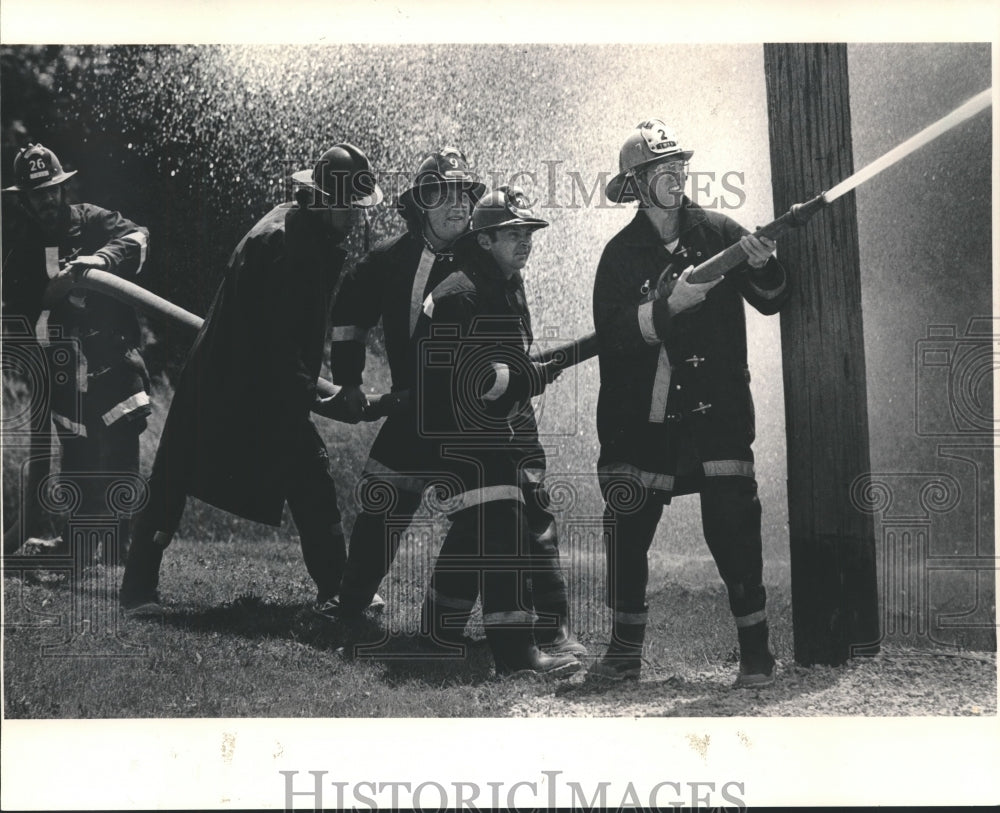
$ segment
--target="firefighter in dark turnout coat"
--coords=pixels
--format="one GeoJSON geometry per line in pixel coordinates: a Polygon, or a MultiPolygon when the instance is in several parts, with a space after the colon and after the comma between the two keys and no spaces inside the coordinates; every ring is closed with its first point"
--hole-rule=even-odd
{"type": "MultiPolygon", "coordinates": [[[[360,389],[365,361],[367,332],[381,320],[393,391],[400,395],[404,407],[387,418],[371,449],[359,491],[362,505],[351,533],[349,555],[339,599],[344,613],[357,613],[369,605],[397,553],[401,530],[411,522],[436,463],[434,447],[419,436],[416,401],[409,396],[417,383],[419,365],[413,339],[424,300],[456,268],[451,245],[468,230],[471,208],[481,198],[486,187],[473,179],[464,154],[448,146],[423,158],[413,185],[400,196],[399,207],[408,227],[407,232],[376,247],[343,282],[334,306],[331,369],[334,383],[343,385],[346,402],[359,405],[354,418],[361,418],[365,398],[360,389]]],[[[535,633],[540,643],[551,651],[586,652],[571,634],[566,586],[560,569],[554,517],[543,507],[547,500],[543,483],[546,459],[537,438],[533,411],[529,411],[523,439],[537,450],[521,471],[532,545],[541,549],[535,559],[542,568],[531,577],[533,603],[541,618],[535,633]]],[[[455,595],[424,605],[423,627],[440,639],[460,639],[465,624],[460,619],[471,615],[477,591],[455,595]],[[442,627],[440,612],[452,615],[450,627],[442,627]]]]}
{"type": "Polygon", "coordinates": [[[352,530],[348,560],[339,599],[344,613],[357,613],[370,605],[397,552],[399,534],[389,529],[408,526],[419,506],[431,464],[428,445],[419,438],[416,405],[411,396],[417,375],[412,339],[423,303],[428,294],[455,269],[450,244],[467,230],[472,207],[485,191],[485,185],[474,180],[464,155],[452,146],[424,156],[412,187],[400,194],[399,209],[407,225],[407,231],[376,246],[345,279],[337,295],[332,318],[331,372],[334,383],[342,385],[345,404],[352,411],[351,420],[362,419],[367,400],[360,389],[366,360],[366,342],[369,331],[381,321],[394,394],[399,396],[401,408],[386,419],[371,449],[362,477],[360,510],[352,530]],[[391,493],[388,503],[381,498],[391,493]]]}
{"type": "Polygon", "coordinates": [[[535,643],[531,600],[524,590],[525,574],[559,567],[557,563],[531,562],[541,551],[532,544],[525,507],[524,468],[539,468],[538,454],[545,458],[537,439],[531,396],[540,394],[557,373],[554,366],[531,362],[528,353],[532,338],[521,273],[531,251],[532,232],[548,224],[532,215],[521,191],[502,187],[476,204],[471,229],[458,243],[460,269],[436,287],[425,302],[418,349],[423,369],[418,385],[421,431],[437,445],[441,466],[454,479],[455,492],[448,501],[452,523],[435,566],[423,615],[444,622],[449,612],[457,615],[455,626],[460,632],[477,592],[481,592],[484,626],[499,674],[529,671],[564,677],[580,669],[580,663],[570,651],[542,653],[535,643]]]}
{"type": "Polygon", "coordinates": [[[776,313],[790,293],[784,269],[772,255],[774,243],[754,238],[727,216],[700,208],[682,194],[690,152],[682,150],[662,120],[642,122],[621,150],[619,175],[610,183],[606,194],[613,202],[639,200],[637,215],[606,245],[596,273],[593,302],[601,375],[597,420],[601,449],[597,470],[604,495],[608,562],[608,605],[614,612],[612,640],[604,659],[590,669],[592,675],[614,679],[638,677],[646,620],[647,553],[664,506],[676,495],[700,492],[704,535],[728,591],[742,655],[738,685],[763,685],[773,680],[773,658],[768,648],[760,536],[761,523],[752,449],[755,427],[748,372],[744,300],[766,315],[776,313]],[[700,285],[686,282],[690,269],[739,241],[749,260],[725,277],[700,285]]]}
{"type": "Polygon", "coordinates": [[[298,530],[307,569],[318,588],[316,611],[326,616],[340,582],[346,552],[336,493],[325,446],[309,416],[312,408],[329,417],[341,417],[339,396],[317,401],[316,381],[320,371],[331,299],[347,253],[339,246],[354,224],[353,209],[376,205],[382,198],[366,155],[350,144],[340,144],[325,152],[313,171],[296,172],[292,179],[308,186],[297,191],[295,204],[281,204],[262,218],[240,242],[178,382],[149,482],[150,502],[140,514],[121,589],[121,601],[125,609],[144,614],[160,612],[156,590],[162,554],[178,526],[187,494],[254,521],[278,525],[286,500],[298,530]]]}
{"type": "MultiPolygon", "coordinates": [[[[98,475],[126,472],[139,475],[139,437],[150,413],[149,380],[140,352],[140,329],[134,310],[108,296],[71,287],[79,271],[93,267],[127,278],[139,275],[146,257],[148,231],[118,214],[90,204],[68,204],[63,184],[77,172],[65,172],[55,153],[40,145],[30,145],[18,154],[13,165],[16,184],[3,191],[17,191],[27,217],[3,258],[3,314],[21,316],[33,330],[47,312],[47,329],[41,339],[47,347],[51,416],[62,445],[62,477],[77,483],[81,498],[79,514],[106,514],[105,491],[110,482],[98,475]]],[[[22,517],[22,536],[36,535],[41,514],[34,483],[25,497],[26,516],[22,517]]],[[[117,564],[118,550],[102,550],[105,563],[117,564]]]]}

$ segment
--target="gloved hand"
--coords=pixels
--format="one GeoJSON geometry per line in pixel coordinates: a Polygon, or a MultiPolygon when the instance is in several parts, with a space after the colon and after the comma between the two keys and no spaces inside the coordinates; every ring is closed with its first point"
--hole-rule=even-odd
{"type": "Polygon", "coordinates": [[[740,238],[740,246],[748,256],[747,262],[750,267],[756,269],[763,267],[776,249],[776,245],[775,241],[763,236],[759,238],[752,235],[747,235],[740,238]]]}
{"type": "Polygon", "coordinates": [[[326,417],[348,423],[355,424],[364,420],[369,404],[367,397],[358,385],[344,385],[336,395],[318,399],[319,413],[326,417]]]}
{"type": "MultiPolygon", "coordinates": [[[[723,277],[719,277],[714,280],[703,283],[689,283],[687,280],[695,266],[688,266],[674,282],[673,290],[669,293],[667,301],[670,315],[674,316],[699,305],[704,301],[709,291],[716,285],[722,281],[723,277]]],[[[663,282],[662,275],[658,288],[663,282]]]]}
{"type": "Polygon", "coordinates": [[[82,256],[78,256],[68,262],[65,269],[77,274],[84,268],[96,268],[105,271],[108,267],[108,261],[104,256],[98,255],[86,255],[82,256]]]}
{"type": "Polygon", "coordinates": [[[56,275],[51,278],[43,295],[42,303],[44,308],[50,307],[63,298],[67,296],[77,281],[81,270],[88,268],[95,268],[103,270],[108,269],[108,263],[105,257],[97,255],[86,255],[76,257],[68,262],[56,275]]]}
{"type": "Polygon", "coordinates": [[[532,378],[532,397],[542,394],[547,386],[558,378],[559,375],[563,372],[563,368],[557,365],[554,359],[547,362],[532,362],[532,365],[534,374],[532,378]]]}

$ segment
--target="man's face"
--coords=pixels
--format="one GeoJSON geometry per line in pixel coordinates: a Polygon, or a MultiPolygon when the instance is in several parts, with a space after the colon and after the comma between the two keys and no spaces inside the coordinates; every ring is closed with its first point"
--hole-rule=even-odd
{"type": "Polygon", "coordinates": [[[677,209],[681,204],[687,177],[687,163],[680,160],[673,161],[662,161],[638,173],[639,189],[644,204],[663,209],[677,209]]]}
{"type": "Polygon", "coordinates": [[[332,206],[328,206],[326,210],[329,224],[337,231],[347,237],[358,224],[362,222],[363,218],[362,210],[355,208],[340,206],[336,207],[332,206]]]}
{"type": "Polygon", "coordinates": [[[510,276],[524,268],[530,255],[532,247],[532,234],[534,230],[530,226],[519,225],[500,228],[492,238],[486,235],[480,235],[480,245],[491,255],[506,277],[510,276]]]}
{"type": "Polygon", "coordinates": [[[450,242],[466,231],[471,214],[472,202],[468,192],[454,185],[448,185],[436,196],[428,196],[426,209],[427,223],[433,235],[440,240],[450,242]]]}
{"type": "Polygon", "coordinates": [[[63,201],[63,190],[61,185],[57,185],[38,189],[28,190],[25,194],[26,207],[30,213],[46,231],[53,232],[58,227],[63,201]]]}

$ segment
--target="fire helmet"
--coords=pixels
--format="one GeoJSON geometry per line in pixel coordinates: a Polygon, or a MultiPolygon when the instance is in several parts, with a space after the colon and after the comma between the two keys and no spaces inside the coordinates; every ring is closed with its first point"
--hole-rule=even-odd
{"type": "Polygon", "coordinates": [[[30,144],[18,153],[14,160],[13,169],[15,184],[2,190],[5,191],[27,191],[55,186],[64,182],[74,175],[76,171],[65,172],[60,161],[53,151],[39,144],[30,144]]]}
{"type": "Polygon", "coordinates": [[[368,208],[382,202],[383,194],[377,183],[373,168],[365,153],[355,146],[346,142],[338,144],[324,152],[312,170],[302,170],[291,175],[294,182],[319,190],[329,205],[368,208]]]}
{"type": "Polygon", "coordinates": [[[468,193],[473,203],[477,203],[487,189],[484,184],[475,180],[469,169],[468,162],[464,154],[455,147],[446,147],[439,151],[426,154],[421,163],[412,186],[399,195],[398,206],[405,218],[415,215],[418,209],[424,209],[435,200],[437,192],[442,186],[457,185],[468,193]]]}
{"type": "Polygon", "coordinates": [[[476,204],[472,216],[471,229],[462,236],[463,240],[469,236],[504,227],[527,225],[535,230],[547,227],[549,223],[543,219],[536,217],[528,206],[527,198],[522,190],[516,187],[501,186],[486,196],[476,204]]]}
{"type": "Polygon", "coordinates": [[[679,160],[688,161],[694,153],[681,148],[671,128],[660,119],[649,119],[638,124],[625,141],[620,151],[619,162],[619,173],[610,181],[606,190],[606,197],[614,203],[636,201],[635,170],[665,160],[679,160]]]}

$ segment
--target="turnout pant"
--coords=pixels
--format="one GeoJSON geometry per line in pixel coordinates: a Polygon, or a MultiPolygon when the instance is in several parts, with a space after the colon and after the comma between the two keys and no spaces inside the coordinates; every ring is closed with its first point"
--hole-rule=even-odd
{"type": "Polygon", "coordinates": [[[452,524],[446,536],[433,570],[428,600],[438,610],[443,628],[464,627],[477,595],[481,594],[484,625],[489,635],[491,630],[526,627],[530,631],[533,617],[530,601],[524,592],[524,574],[532,565],[526,517],[521,501],[513,499],[495,499],[462,509],[452,515],[452,524]],[[453,615],[454,623],[449,625],[449,615],[453,615]]]}
{"type": "Polygon", "coordinates": [[[387,418],[374,442],[358,488],[359,511],[352,529],[347,563],[340,591],[341,606],[360,611],[368,606],[395,559],[402,534],[409,525],[420,506],[424,489],[432,477],[433,462],[432,449],[418,434],[416,412],[412,409],[387,418]]]}
{"type": "MultiPolygon", "coordinates": [[[[766,597],[762,579],[761,511],[755,479],[741,476],[704,477],[700,485],[701,513],[705,538],[728,593],[730,607],[738,627],[750,626],[763,620],[766,597]]],[[[645,625],[647,616],[646,591],[648,580],[648,552],[665,504],[664,492],[645,491],[639,500],[624,507],[608,497],[613,481],[605,490],[604,536],[607,560],[607,604],[613,610],[616,621],[626,624],[645,625]]]]}
{"type": "MultiPolygon", "coordinates": [[[[287,471],[285,496],[299,535],[305,565],[318,590],[318,598],[321,602],[336,594],[344,568],[346,550],[334,479],[330,473],[328,452],[312,424],[307,422],[297,429],[285,465],[287,471]]],[[[177,529],[186,503],[186,466],[196,459],[190,448],[190,437],[168,437],[165,431],[148,483],[149,501],[137,518],[121,590],[122,603],[155,597],[163,553],[177,529]]]]}
{"type": "MultiPolygon", "coordinates": [[[[86,436],[61,436],[62,455],[60,480],[72,484],[78,490],[80,501],[74,513],[83,516],[99,516],[114,513],[113,506],[109,504],[109,488],[113,483],[116,475],[127,475],[130,480],[139,476],[139,436],[146,426],[145,418],[136,421],[120,420],[107,427],[92,427],[86,436]]],[[[106,564],[117,564],[120,556],[129,545],[129,520],[123,519],[119,522],[118,535],[119,551],[103,550],[102,556],[106,564]]],[[[68,527],[62,533],[64,544],[69,542],[68,527]]]]}
{"type": "MultiPolygon", "coordinates": [[[[429,446],[417,439],[412,418],[405,414],[389,418],[376,439],[359,489],[360,509],[351,532],[349,554],[340,593],[341,605],[358,612],[368,606],[395,559],[403,532],[419,509],[423,490],[434,478],[432,469],[441,467],[436,457],[429,446]]],[[[549,499],[542,482],[544,471],[544,452],[535,440],[542,467],[532,463],[522,469],[519,476],[532,568],[523,572],[524,592],[535,609],[549,615],[547,622],[554,626],[553,615],[565,616],[568,600],[565,580],[560,561],[555,519],[547,508],[549,499]]],[[[478,596],[478,581],[460,579],[448,585],[456,592],[446,598],[471,609],[478,596]]]]}

